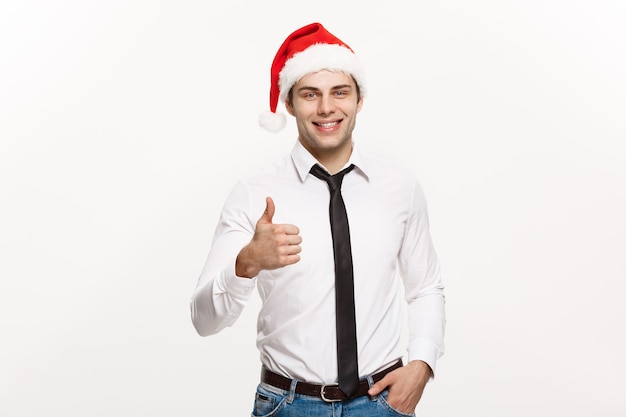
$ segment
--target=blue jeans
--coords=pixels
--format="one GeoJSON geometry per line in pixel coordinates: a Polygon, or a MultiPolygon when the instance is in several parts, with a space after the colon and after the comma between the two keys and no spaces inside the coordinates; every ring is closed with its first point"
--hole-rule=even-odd
{"type": "MultiPolygon", "coordinates": [[[[282,390],[262,382],[257,387],[252,417],[339,417],[343,416],[368,417],[404,417],[415,416],[415,414],[406,414],[398,412],[389,405],[386,400],[388,391],[385,391],[375,397],[364,396],[344,401],[330,403],[316,397],[307,396],[295,393],[295,385],[289,390],[282,390]]],[[[370,377],[370,387],[373,382],[370,377]]]]}

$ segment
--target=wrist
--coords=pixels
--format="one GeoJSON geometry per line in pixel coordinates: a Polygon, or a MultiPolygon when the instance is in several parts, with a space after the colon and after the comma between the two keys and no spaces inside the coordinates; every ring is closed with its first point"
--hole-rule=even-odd
{"type": "Polygon", "coordinates": [[[238,255],[236,259],[235,266],[235,274],[237,277],[250,279],[256,276],[260,271],[251,264],[251,263],[246,260],[245,252],[246,254],[246,248],[243,248],[238,255]]]}
{"type": "Polygon", "coordinates": [[[431,367],[424,361],[416,359],[409,362],[406,366],[410,368],[415,372],[418,374],[426,374],[429,378],[433,376],[433,373],[431,367]]]}

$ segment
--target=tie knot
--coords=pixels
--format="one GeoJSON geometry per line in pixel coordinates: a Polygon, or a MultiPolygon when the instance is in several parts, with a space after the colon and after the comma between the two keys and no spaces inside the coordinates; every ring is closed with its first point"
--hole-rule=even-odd
{"type": "Polygon", "coordinates": [[[327,182],[331,192],[340,189],[341,187],[344,175],[351,171],[355,166],[352,164],[341,171],[333,175],[331,175],[326,171],[318,164],[316,164],[310,169],[310,173],[318,178],[327,182]]]}

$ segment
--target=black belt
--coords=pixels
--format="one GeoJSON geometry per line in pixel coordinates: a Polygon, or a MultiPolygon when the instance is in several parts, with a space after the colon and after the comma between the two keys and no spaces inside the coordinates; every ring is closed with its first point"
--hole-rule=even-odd
{"type": "MultiPolygon", "coordinates": [[[[296,393],[304,395],[317,397],[327,402],[335,402],[366,395],[370,387],[367,378],[360,381],[359,385],[355,393],[349,397],[341,391],[336,383],[319,385],[298,381],[295,388],[296,393]]],[[[265,383],[283,390],[291,390],[292,380],[269,370],[263,366],[261,374],[261,382],[265,383]]],[[[372,378],[375,383],[381,380],[388,373],[403,366],[402,361],[399,360],[389,367],[373,375],[372,378]]]]}

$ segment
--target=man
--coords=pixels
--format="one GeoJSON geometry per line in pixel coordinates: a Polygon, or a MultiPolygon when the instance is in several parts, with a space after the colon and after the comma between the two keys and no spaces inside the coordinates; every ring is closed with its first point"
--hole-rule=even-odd
{"type": "Polygon", "coordinates": [[[212,335],[235,322],[256,286],[263,302],[258,318],[257,346],[261,354],[262,371],[252,415],[293,416],[359,416],[412,415],[443,351],[443,336],[445,324],[444,295],[437,257],[430,238],[426,205],[420,185],[409,171],[360,153],[351,137],[366,89],[363,71],[352,49],[316,22],[294,31],[280,47],[271,68],[270,112],[259,119],[262,126],[275,132],[284,126],[284,116],[275,112],[281,99],[298,126],[298,139],[289,157],[237,183],[224,205],[208,258],[191,301],[192,322],[200,335],[212,335]],[[402,365],[404,350],[402,343],[404,305],[408,312],[408,364],[402,365]]]}

